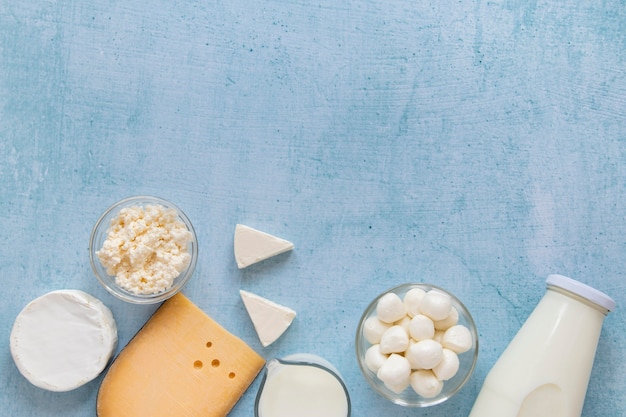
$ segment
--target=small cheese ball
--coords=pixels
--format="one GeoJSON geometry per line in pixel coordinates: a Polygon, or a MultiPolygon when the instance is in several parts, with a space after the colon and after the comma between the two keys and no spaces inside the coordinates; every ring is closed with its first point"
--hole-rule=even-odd
{"type": "Polygon", "coordinates": [[[402,300],[396,293],[387,293],[382,296],[377,303],[376,312],[379,320],[386,323],[393,323],[403,318],[406,314],[406,310],[402,300]]]}
{"type": "Polygon", "coordinates": [[[391,327],[391,324],[382,322],[375,316],[371,316],[366,319],[363,325],[363,334],[367,341],[371,344],[376,344],[380,342],[380,339],[383,333],[391,327]]]}
{"type": "Polygon", "coordinates": [[[380,344],[374,344],[368,348],[365,354],[365,364],[370,371],[377,373],[379,369],[389,356],[380,352],[380,344]]]}
{"type": "Polygon", "coordinates": [[[462,353],[468,351],[472,346],[472,336],[468,328],[462,325],[455,325],[446,330],[443,335],[441,343],[443,347],[451,350],[456,353],[462,353]]]}
{"type": "Polygon", "coordinates": [[[451,307],[451,299],[448,295],[435,290],[429,290],[421,300],[419,307],[420,313],[429,317],[434,321],[443,320],[449,315],[451,307]]]}
{"type": "Polygon", "coordinates": [[[420,288],[411,288],[405,295],[403,301],[406,311],[409,317],[413,317],[419,313],[419,305],[421,300],[427,292],[420,288]]]}
{"type": "Polygon", "coordinates": [[[443,336],[445,332],[444,330],[435,330],[435,332],[432,339],[436,341],[441,344],[443,336]]]}
{"type": "Polygon", "coordinates": [[[431,370],[417,370],[410,374],[410,385],[417,394],[425,398],[432,398],[438,395],[442,390],[443,386],[443,382],[438,379],[431,370]]]}
{"type": "Polygon", "coordinates": [[[390,355],[378,370],[377,377],[384,383],[387,388],[396,393],[399,393],[405,390],[410,384],[411,366],[406,358],[396,353],[390,355]]]}
{"type": "Polygon", "coordinates": [[[434,328],[437,330],[446,330],[452,326],[457,324],[459,319],[459,315],[458,311],[455,307],[451,307],[450,311],[447,317],[441,320],[434,321],[434,328]]]}
{"type": "Polygon", "coordinates": [[[410,320],[409,327],[409,333],[412,338],[417,341],[420,341],[428,339],[432,339],[435,333],[435,329],[433,321],[428,317],[421,314],[417,314],[410,320]]]}
{"type": "Polygon", "coordinates": [[[395,322],[394,325],[398,325],[401,326],[409,335],[409,327],[411,320],[411,318],[407,315],[406,315],[400,320],[395,322]]]}
{"type": "Polygon", "coordinates": [[[443,354],[442,351],[443,349],[441,345],[431,339],[427,339],[410,345],[405,354],[405,356],[413,369],[431,369],[440,363],[443,354]]]}
{"type": "Polygon", "coordinates": [[[458,357],[456,353],[448,349],[444,348],[442,351],[442,358],[440,362],[434,367],[432,369],[433,372],[438,379],[444,381],[448,380],[455,376],[458,371],[460,363],[458,357]]]}
{"type": "Polygon", "coordinates": [[[398,325],[392,326],[382,335],[380,343],[380,349],[381,353],[386,354],[404,352],[408,348],[409,344],[409,336],[403,327],[398,325]]]}

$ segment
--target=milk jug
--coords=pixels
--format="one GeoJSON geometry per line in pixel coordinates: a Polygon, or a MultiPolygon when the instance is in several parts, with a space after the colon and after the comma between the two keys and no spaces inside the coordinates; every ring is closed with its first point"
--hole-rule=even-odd
{"type": "Polygon", "coordinates": [[[279,359],[272,359],[267,363],[265,375],[258,393],[255,405],[255,417],[350,417],[350,401],[347,389],[340,374],[334,366],[324,359],[316,355],[305,353],[298,353],[279,359]]]}
{"type": "Polygon", "coordinates": [[[580,417],[603,321],[606,316],[615,306],[615,302],[605,294],[582,283],[564,276],[548,275],[546,293],[490,371],[471,411],[470,417],[580,417]]]}

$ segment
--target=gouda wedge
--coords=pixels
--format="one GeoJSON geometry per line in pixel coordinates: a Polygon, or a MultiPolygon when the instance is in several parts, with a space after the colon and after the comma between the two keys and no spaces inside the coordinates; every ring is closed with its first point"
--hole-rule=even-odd
{"type": "Polygon", "coordinates": [[[114,360],[102,382],[97,397],[97,417],[223,417],[227,415],[261,370],[266,361],[244,342],[224,329],[183,295],[179,293],[164,303],[114,360]]]}

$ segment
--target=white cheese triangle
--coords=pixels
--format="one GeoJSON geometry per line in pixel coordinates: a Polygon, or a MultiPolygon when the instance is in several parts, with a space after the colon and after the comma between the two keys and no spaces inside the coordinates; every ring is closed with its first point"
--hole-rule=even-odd
{"type": "Polygon", "coordinates": [[[292,250],[294,246],[292,242],[277,237],[241,224],[237,224],[234,237],[234,252],[236,261],[239,269],[241,269],[282,253],[292,250]]]}
{"type": "Polygon", "coordinates": [[[252,293],[240,289],[240,294],[245,307],[250,317],[259,338],[264,347],[268,346],[278,339],[287,329],[291,324],[296,316],[296,312],[289,308],[252,293]]]}

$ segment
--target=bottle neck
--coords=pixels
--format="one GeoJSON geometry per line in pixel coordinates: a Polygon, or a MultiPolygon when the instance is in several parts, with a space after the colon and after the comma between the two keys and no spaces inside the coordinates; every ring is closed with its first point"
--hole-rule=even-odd
{"type": "Polygon", "coordinates": [[[571,298],[596,310],[603,314],[604,316],[608,316],[609,310],[573,292],[567,290],[563,288],[553,285],[548,284],[547,289],[566,296],[571,298]]]}

